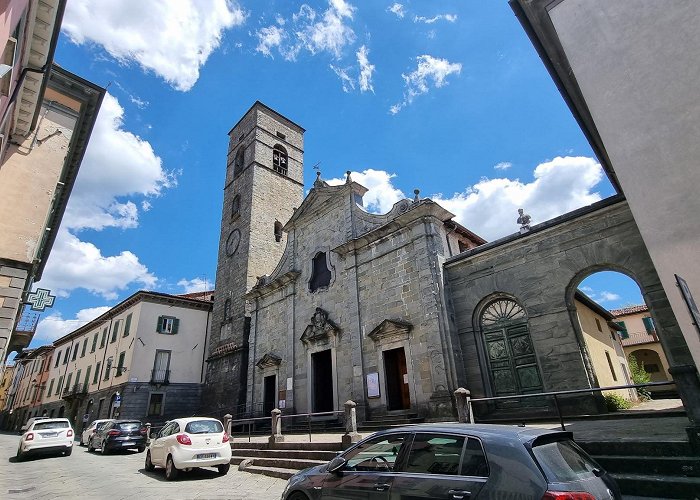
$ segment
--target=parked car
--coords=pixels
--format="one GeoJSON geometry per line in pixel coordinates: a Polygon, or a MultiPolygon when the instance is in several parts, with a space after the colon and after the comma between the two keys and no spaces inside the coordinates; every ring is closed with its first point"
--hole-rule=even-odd
{"type": "Polygon", "coordinates": [[[106,454],[111,451],[129,449],[135,449],[139,452],[144,452],[147,443],[146,438],[147,429],[139,420],[114,420],[107,423],[94,433],[90,438],[87,445],[90,452],[100,448],[102,454],[106,454]]]}
{"type": "Polygon", "coordinates": [[[42,418],[32,421],[28,428],[21,436],[17,453],[17,459],[21,460],[28,455],[41,452],[46,453],[61,453],[67,456],[71,455],[74,439],[74,432],[68,419],[64,418],[42,418]]]}
{"type": "Polygon", "coordinates": [[[92,422],[81,434],[80,443],[79,441],[80,446],[87,446],[93,434],[98,430],[103,427],[106,423],[114,421],[113,419],[97,419],[92,422]]]}
{"type": "Polygon", "coordinates": [[[464,499],[500,498],[596,500],[621,498],[619,490],[613,479],[573,441],[571,433],[513,426],[476,424],[424,424],[379,432],[353,446],[326,464],[301,471],[290,478],[282,498],[288,500],[357,498],[396,499],[447,498],[464,499]]]}
{"type": "Polygon", "coordinates": [[[229,438],[220,421],[212,418],[202,417],[192,417],[177,419],[167,422],[151,442],[145,458],[145,469],[152,472],[156,466],[165,467],[165,476],[169,481],[176,478],[180,470],[190,470],[196,467],[216,467],[220,475],[228,474],[232,454],[229,438]]]}
{"type": "Polygon", "coordinates": [[[35,417],[29,418],[25,424],[21,426],[19,433],[19,434],[23,434],[33,423],[34,422],[38,420],[48,419],[48,417],[44,416],[37,416],[35,417]]]}

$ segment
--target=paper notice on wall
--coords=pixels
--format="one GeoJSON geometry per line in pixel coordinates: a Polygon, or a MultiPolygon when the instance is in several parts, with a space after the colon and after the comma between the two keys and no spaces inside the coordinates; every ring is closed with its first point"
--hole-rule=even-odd
{"type": "Polygon", "coordinates": [[[288,377],[286,383],[286,387],[288,391],[291,391],[293,388],[293,379],[292,377],[288,377]]]}
{"type": "Polygon", "coordinates": [[[280,401],[279,399],[278,409],[282,409],[286,408],[286,400],[282,399],[280,401]]]}
{"type": "Polygon", "coordinates": [[[368,398],[375,398],[380,396],[380,392],[379,381],[377,371],[372,373],[368,373],[366,377],[367,385],[367,394],[368,398]]]}

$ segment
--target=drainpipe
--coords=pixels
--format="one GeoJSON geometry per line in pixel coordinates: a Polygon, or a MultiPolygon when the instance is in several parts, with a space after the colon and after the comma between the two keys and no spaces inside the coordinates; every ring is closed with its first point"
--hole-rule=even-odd
{"type": "Polygon", "coordinates": [[[208,342],[209,322],[212,311],[208,309],[207,314],[205,330],[205,335],[203,348],[201,369],[200,374],[200,383],[203,384],[204,382],[204,373],[205,361],[208,348],[208,342]]]}

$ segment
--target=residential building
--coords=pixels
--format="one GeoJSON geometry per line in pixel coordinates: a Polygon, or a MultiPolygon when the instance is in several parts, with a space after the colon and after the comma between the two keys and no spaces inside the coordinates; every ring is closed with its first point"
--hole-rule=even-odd
{"type": "Polygon", "coordinates": [[[33,284],[39,281],[54,241],[105,91],[54,64],[53,57],[66,0],[10,0],[0,13],[0,46],[3,50],[0,68],[0,232],[3,236],[0,240],[0,360],[4,361],[11,351],[20,351],[30,343],[36,322],[31,327],[15,328],[33,284]]]}
{"type": "Polygon", "coordinates": [[[8,403],[8,400],[17,365],[13,363],[13,364],[5,366],[5,368],[0,379],[0,429],[5,429],[6,417],[5,409],[8,403]]]}
{"type": "MultiPolygon", "coordinates": [[[[663,382],[672,380],[669,370],[669,364],[660,342],[655,323],[646,305],[636,305],[610,311],[616,323],[620,329],[621,340],[626,357],[634,356],[637,362],[650,376],[652,382],[663,382]]],[[[649,389],[657,394],[675,394],[674,386],[659,386],[661,387],[649,389]]]]}
{"type": "Polygon", "coordinates": [[[16,376],[11,387],[14,396],[4,409],[6,417],[4,419],[8,428],[17,429],[25,423],[27,419],[41,414],[40,406],[46,388],[45,384],[53,350],[52,346],[48,345],[33,349],[24,350],[15,357],[16,376]]]}
{"type": "Polygon", "coordinates": [[[53,342],[55,353],[47,377],[49,390],[44,395],[41,408],[50,416],[64,416],[70,418],[77,427],[94,419],[115,417],[140,419],[144,421],[160,422],[172,417],[193,414],[198,410],[205,352],[211,307],[211,294],[194,294],[195,298],[145,291],[139,291],[87,324],[53,342]]]}
{"type": "MultiPolygon", "coordinates": [[[[577,289],[575,296],[576,311],[580,329],[586,347],[584,354],[591,365],[599,387],[608,387],[632,384],[629,367],[618,332],[620,328],[613,320],[613,315],[581,291],[577,289]]],[[[610,392],[632,401],[637,401],[636,391],[630,389],[617,389],[610,392]]]]}

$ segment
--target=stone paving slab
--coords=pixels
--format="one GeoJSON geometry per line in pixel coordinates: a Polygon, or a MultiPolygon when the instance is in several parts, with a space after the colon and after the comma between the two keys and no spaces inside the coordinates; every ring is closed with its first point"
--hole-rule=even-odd
{"type": "Polygon", "coordinates": [[[200,469],[187,473],[182,473],[178,480],[171,482],[165,480],[163,469],[151,473],[144,470],[145,453],[125,452],[103,456],[98,453],[88,453],[86,449],[75,445],[73,455],[31,458],[17,463],[15,456],[20,437],[15,434],[0,433],[0,498],[5,500],[96,499],[123,500],[188,499],[247,499],[260,500],[279,499],[286,484],[285,480],[242,472],[233,467],[226,476],[219,476],[214,469],[200,469]]]}

